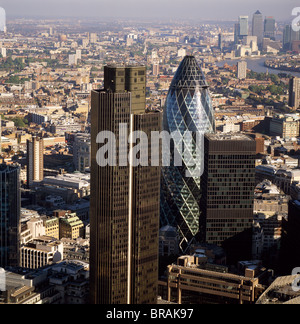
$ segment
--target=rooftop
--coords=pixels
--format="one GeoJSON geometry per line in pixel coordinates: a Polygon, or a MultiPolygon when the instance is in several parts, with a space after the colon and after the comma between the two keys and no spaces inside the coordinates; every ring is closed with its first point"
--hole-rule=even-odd
{"type": "Polygon", "coordinates": [[[250,137],[246,135],[238,133],[225,133],[227,134],[219,133],[213,133],[209,134],[205,134],[205,136],[211,140],[226,141],[233,141],[231,140],[240,141],[252,141],[254,140],[250,137]]]}

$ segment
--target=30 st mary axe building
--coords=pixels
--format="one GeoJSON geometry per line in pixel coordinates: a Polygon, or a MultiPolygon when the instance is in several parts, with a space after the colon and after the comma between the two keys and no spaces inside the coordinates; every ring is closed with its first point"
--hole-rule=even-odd
{"type": "MultiPolygon", "coordinates": [[[[170,165],[162,167],[161,210],[161,226],[169,225],[177,228],[180,239],[180,249],[184,252],[194,240],[199,230],[199,225],[200,209],[199,205],[200,199],[200,180],[201,172],[198,174],[194,173],[191,167],[196,165],[201,171],[203,155],[197,158],[196,151],[205,133],[209,133],[214,132],[215,126],[214,113],[208,86],[201,68],[194,56],[186,56],[181,63],[172,81],[167,97],[163,118],[163,129],[170,134],[177,133],[180,137],[170,147],[171,158],[170,165]],[[189,162],[183,155],[181,165],[176,165],[174,156],[183,152],[181,142],[187,150],[187,155],[192,157],[189,162]],[[200,140],[197,144],[197,139],[193,138],[191,145],[185,142],[187,133],[196,134],[200,135],[200,140]]],[[[201,153],[203,148],[200,148],[201,153]]]]}
{"type": "Polygon", "coordinates": [[[0,167],[0,267],[12,266],[14,267],[19,266],[19,249],[20,227],[20,214],[21,206],[20,187],[19,176],[20,170],[19,166],[1,164],[0,167]]]}
{"type": "Polygon", "coordinates": [[[201,208],[202,212],[200,226],[200,231],[199,240],[205,242],[221,246],[226,249],[228,260],[236,261],[251,257],[251,238],[253,218],[254,195],[255,183],[255,166],[256,142],[251,138],[242,134],[206,134],[204,144],[204,159],[205,163],[204,172],[201,179],[201,188],[202,192],[201,201],[201,208]]]}
{"type": "Polygon", "coordinates": [[[33,136],[32,140],[27,140],[27,183],[29,188],[32,185],[34,181],[42,181],[44,177],[44,148],[43,139],[35,136],[33,136]]]}
{"type": "Polygon", "coordinates": [[[90,211],[91,241],[90,262],[91,304],[137,304],[156,303],[157,293],[158,267],[159,207],[160,201],[160,150],[157,146],[156,155],[150,155],[151,131],[161,131],[162,123],[162,114],[157,112],[145,112],[146,102],[146,68],[142,66],[111,66],[104,67],[104,89],[92,91],[91,130],[91,203],[90,211]],[[134,154],[133,146],[135,142],[140,144],[150,154],[144,160],[138,152],[136,156],[144,161],[138,165],[130,162],[134,154]],[[106,144],[107,158],[113,160],[112,155],[117,157],[115,163],[102,163],[98,156],[106,144]],[[104,132],[109,132],[115,136],[115,144],[109,141],[101,143],[98,136],[104,132]],[[150,140],[134,140],[134,133],[140,131],[144,132],[150,140]],[[154,166],[151,159],[157,161],[154,166]],[[115,155],[108,152],[115,152],[115,155]]]}
{"type": "Polygon", "coordinates": [[[261,45],[263,41],[264,29],[264,24],[263,17],[262,13],[258,10],[254,13],[252,21],[252,36],[256,36],[258,45],[261,45]]]}

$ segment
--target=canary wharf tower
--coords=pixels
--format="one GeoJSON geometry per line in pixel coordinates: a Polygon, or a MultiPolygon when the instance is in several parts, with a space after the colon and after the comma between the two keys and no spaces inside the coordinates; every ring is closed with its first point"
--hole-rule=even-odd
{"type": "MultiPolygon", "coordinates": [[[[197,147],[202,146],[205,133],[212,133],[215,129],[215,124],[213,108],[207,82],[200,66],[194,56],[186,56],[181,63],[172,81],[167,97],[163,118],[163,127],[166,132],[179,134],[181,141],[174,140],[170,146],[171,154],[171,161],[170,166],[163,166],[162,171],[161,202],[161,226],[170,225],[177,228],[180,239],[179,247],[183,253],[195,239],[199,232],[200,216],[201,218],[200,203],[201,194],[200,187],[200,183],[201,173],[187,172],[191,169],[190,165],[196,164],[196,166],[199,170],[203,170],[203,156],[196,153],[197,147]],[[190,159],[195,163],[187,163],[187,159],[183,157],[181,165],[178,166],[174,161],[175,153],[182,152],[182,147],[177,147],[180,142],[189,152],[190,159]],[[190,143],[185,143],[186,133],[194,134],[190,143]],[[195,134],[200,136],[197,141],[195,134]]],[[[204,152],[204,147],[199,148],[204,152]]]]}

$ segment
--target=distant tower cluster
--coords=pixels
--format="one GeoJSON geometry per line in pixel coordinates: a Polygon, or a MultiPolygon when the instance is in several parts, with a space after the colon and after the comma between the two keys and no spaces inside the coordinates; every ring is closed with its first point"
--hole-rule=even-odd
{"type": "Polygon", "coordinates": [[[205,166],[204,173],[201,179],[201,193],[202,191],[201,204],[200,239],[208,243],[223,246],[227,250],[229,258],[234,262],[246,257],[251,257],[251,239],[253,215],[255,180],[255,168],[256,142],[251,138],[242,134],[206,134],[204,144],[205,152],[205,166]]]}

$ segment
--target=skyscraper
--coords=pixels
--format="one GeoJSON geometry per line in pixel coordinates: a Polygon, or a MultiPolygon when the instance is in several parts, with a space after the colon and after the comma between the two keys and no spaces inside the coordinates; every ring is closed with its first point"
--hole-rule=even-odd
{"type": "Polygon", "coordinates": [[[258,45],[261,45],[263,40],[264,30],[263,16],[261,12],[258,10],[254,13],[252,23],[252,36],[257,36],[257,41],[258,45]]]}
{"type": "MultiPolygon", "coordinates": [[[[167,97],[163,120],[163,129],[170,134],[177,131],[180,135],[180,140],[184,141],[184,136],[187,132],[191,132],[199,134],[214,132],[215,126],[214,113],[207,82],[200,66],[194,56],[186,56],[181,63],[172,81],[167,97]]],[[[170,166],[162,166],[161,214],[161,226],[169,225],[177,228],[180,239],[180,247],[181,251],[185,251],[194,240],[199,230],[199,224],[200,210],[199,206],[200,196],[200,178],[201,174],[187,177],[186,172],[190,170],[189,166],[184,160],[181,166],[175,166],[174,153],[181,152],[180,141],[176,141],[171,147],[171,161],[170,166]]],[[[194,139],[190,147],[185,143],[189,150],[190,156],[195,156],[197,144],[194,139]]],[[[202,164],[201,159],[194,159],[194,164],[198,165],[202,164]]]]}
{"type": "Polygon", "coordinates": [[[247,16],[239,16],[239,37],[242,38],[249,35],[249,17],[247,16]]]}
{"type": "Polygon", "coordinates": [[[27,139],[27,183],[29,188],[32,185],[34,181],[42,181],[44,177],[44,148],[43,139],[34,136],[31,141],[27,139]]]}
{"type": "MultiPolygon", "coordinates": [[[[91,205],[90,212],[91,234],[90,269],[91,295],[91,304],[133,304],[156,303],[157,293],[158,263],[159,209],[160,175],[160,166],[142,165],[135,166],[127,161],[133,159],[133,132],[144,132],[150,140],[150,131],[161,131],[162,118],[161,113],[151,112],[145,113],[146,68],[142,66],[105,66],[104,71],[104,89],[92,91],[92,102],[91,119],[92,123],[91,140],[92,151],[91,156],[91,205]],[[97,139],[100,132],[110,132],[115,135],[116,145],[107,142],[108,149],[116,152],[118,159],[114,165],[109,164],[100,166],[97,159],[98,151],[104,148],[97,139]]],[[[149,143],[141,143],[150,153],[149,143]]],[[[159,160],[160,152],[158,147],[158,156],[154,157],[159,160]]]]}
{"type": "Polygon", "coordinates": [[[1,163],[0,168],[0,267],[13,266],[19,266],[19,262],[20,258],[19,253],[20,229],[20,212],[21,208],[20,185],[19,175],[20,171],[19,166],[9,166],[1,163]]]}
{"type": "Polygon", "coordinates": [[[238,44],[240,40],[239,33],[239,28],[240,30],[239,25],[237,22],[234,26],[234,44],[238,44]]]}
{"type": "Polygon", "coordinates": [[[266,17],[264,21],[264,36],[265,38],[269,38],[273,40],[275,40],[275,21],[274,17],[266,17]]]}
{"type": "Polygon", "coordinates": [[[287,25],[284,27],[283,34],[283,49],[288,51],[292,49],[292,45],[294,41],[299,41],[300,39],[300,32],[298,31],[294,31],[291,25],[287,25]]]}
{"type": "Polygon", "coordinates": [[[223,34],[221,33],[223,32],[219,33],[218,38],[218,47],[221,52],[223,51],[224,41],[223,34]]]}
{"type": "Polygon", "coordinates": [[[293,76],[290,80],[289,85],[289,106],[294,109],[296,110],[296,109],[300,108],[300,78],[294,77],[293,76]]]}
{"type": "Polygon", "coordinates": [[[242,134],[231,135],[217,134],[206,134],[204,143],[205,161],[204,173],[201,179],[201,189],[202,193],[201,202],[201,211],[204,213],[201,215],[199,239],[201,241],[222,246],[228,253],[228,260],[242,260],[238,257],[246,258],[251,256],[251,233],[253,218],[254,195],[255,183],[255,166],[256,142],[251,138],[242,134]]]}

